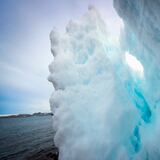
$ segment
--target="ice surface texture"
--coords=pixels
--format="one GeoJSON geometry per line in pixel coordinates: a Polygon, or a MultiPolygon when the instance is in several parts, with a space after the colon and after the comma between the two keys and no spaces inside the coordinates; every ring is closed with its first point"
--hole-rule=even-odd
{"type": "MultiPolygon", "coordinates": [[[[54,115],[54,128],[56,132],[54,139],[56,145],[59,149],[59,160],[114,160],[145,159],[149,158],[156,159],[160,153],[158,145],[159,141],[158,136],[160,124],[158,116],[159,112],[159,78],[158,54],[156,50],[152,50],[153,54],[150,52],[152,48],[159,47],[158,45],[153,46],[148,44],[152,38],[145,40],[145,34],[149,29],[144,31],[140,37],[135,24],[130,19],[134,19],[134,11],[129,11],[137,6],[144,8],[140,1],[115,0],[115,6],[118,12],[125,22],[125,27],[121,36],[121,43],[115,40],[110,33],[108,33],[107,28],[96,9],[92,6],[90,6],[87,13],[78,21],[70,21],[66,28],[66,33],[60,33],[54,28],[50,34],[51,44],[51,50],[55,60],[49,65],[50,74],[49,79],[53,84],[55,89],[50,99],[51,108],[54,115]],[[136,56],[139,61],[144,65],[144,73],[141,75],[133,71],[127,64],[125,58],[126,52],[136,56]],[[130,18],[125,17],[130,16],[130,18]]],[[[140,22],[143,18],[138,17],[140,22]]],[[[144,15],[149,15],[149,13],[145,13],[144,15]]]]}
{"type": "Polygon", "coordinates": [[[123,53],[127,50],[133,55],[137,57],[141,62],[144,68],[144,77],[142,81],[137,88],[137,84],[133,87],[139,90],[136,96],[142,100],[136,104],[143,114],[143,118],[145,123],[139,128],[139,134],[141,138],[141,147],[138,153],[136,154],[135,159],[145,159],[156,160],[160,159],[160,146],[159,148],[160,140],[160,116],[159,118],[160,112],[160,52],[160,1],[158,0],[114,0],[114,5],[118,13],[122,18],[124,22],[125,26],[121,40],[121,48],[123,53]]]}

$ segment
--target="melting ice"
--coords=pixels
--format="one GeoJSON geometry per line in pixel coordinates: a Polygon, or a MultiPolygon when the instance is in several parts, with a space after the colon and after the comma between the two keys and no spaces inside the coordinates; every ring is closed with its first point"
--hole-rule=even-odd
{"type": "Polygon", "coordinates": [[[115,0],[114,5],[118,13],[123,19],[125,25],[118,43],[114,39],[108,32],[105,24],[97,10],[93,6],[89,7],[88,12],[77,21],[70,21],[66,28],[66,33],[60,33],[57,29],[53,29],[50,35],[51,43],[51,50],[54,57],[53,61],[49,66],[50,73],[49,80],[54,84],[54,91],[50,99],[51,108],[54,115],[54,128],[56,132],[54,138],[56,146],[59,148],[59,160],[125,160],[134,159],[138,160],[147,159],[156,160],[160,158],[160,140],[159,136],[160,130],[160,120],[159,116],[160,98],[159,84],[160,76],[159,67],[160,59],[159,52],[160,48],[159,39],[160,31],[159,26],[160,22],[159,11],[160,8],[159,1],[141,0],[115,0]]]}

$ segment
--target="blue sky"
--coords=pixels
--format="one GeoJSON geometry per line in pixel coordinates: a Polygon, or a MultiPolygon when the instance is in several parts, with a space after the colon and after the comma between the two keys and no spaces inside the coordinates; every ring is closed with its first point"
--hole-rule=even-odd
{"type": "Polygon", "coordinates": [[[53,60],[53,58],[50,52],[50,45],[49,34],[54,25],[56,27],[60,30],[64,31],[65,26],[70,19],[77,19],[86,12],[89,4],[95,5],[108,25],[108,27],[112,33],[117,34],[121,25],[121,21],[113,9],[112,0],[43,0],[1,0],[0,3],[0,76],[1,74],[0,83],[0,114],[34,113],[39,111],[44,112],[48,112],[50,109],[48,100],[53,90],[52,85],[47,80],[47,76],[49,75],[48,68],[49,63],[53,60]]]}

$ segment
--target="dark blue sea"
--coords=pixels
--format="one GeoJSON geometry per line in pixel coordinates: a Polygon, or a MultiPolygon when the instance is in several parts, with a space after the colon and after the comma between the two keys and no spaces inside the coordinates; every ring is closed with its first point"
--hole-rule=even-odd
{"type": "Polygon", "coordinates": [[[55,151],[55,148],[53,140],[54,135],[53,131],[52,122],[52,116],[31,116],[33,117],[19,118],[0,118],[0,160],[23,160],[27,159],[36,160],[42,160],[49,159],[53,157],[53,151],[55,151]]]}

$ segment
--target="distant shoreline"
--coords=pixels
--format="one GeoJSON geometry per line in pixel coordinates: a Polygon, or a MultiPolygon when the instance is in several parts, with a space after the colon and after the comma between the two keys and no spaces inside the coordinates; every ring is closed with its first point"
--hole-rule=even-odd
{"type": "Polygon", "coordinates": [[[0,118],[25,118],[35,116],[53,116],[53,114],[52,113],[48,113],[36,112],[38,113],[28,114],[21,114],[13,115],[15,114],[11,115],[0,115],[0,118]]]}

